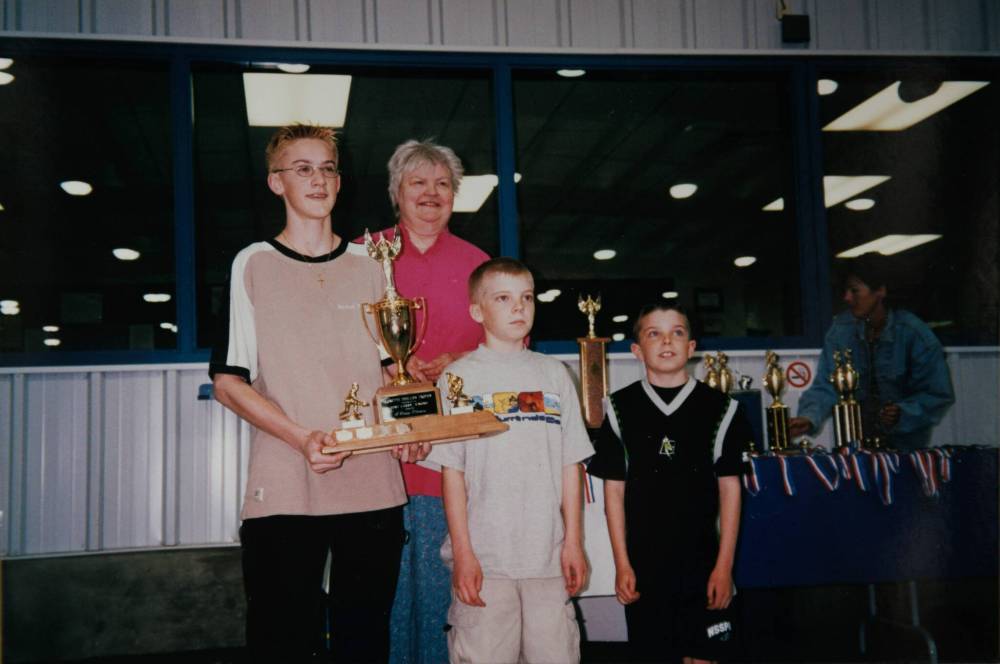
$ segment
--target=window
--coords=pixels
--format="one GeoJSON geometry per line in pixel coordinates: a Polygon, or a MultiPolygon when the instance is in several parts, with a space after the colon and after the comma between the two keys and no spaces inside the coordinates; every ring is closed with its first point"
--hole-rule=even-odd
{"type": "Polygon", "coordinates": [[[836,306],[842,293],[842,275],[851,256],[871,250],[884,255],[882,262],[888,274],[888,303],[917,313],[946,344],[997,343],[998,334],[997,228],[1000,215],[996,190],[1000,177],[1000,136],[996,120],[1000,111],[1000,95],[994,67],[930,63],[925,65],[890,63],[871,70],[831,67],[820,72],[821,125],[832,282],[836,306]]]}
{"type": "Polygon", "coordinates": [[[0,271],[0,350],[7,352],[176,349],[175,287],[170,110],[167,70],[165,63],[78,58],[18,57],[3,71],[5,84],[0,85],[0,271]]]}
{"type": "Polygon", "coordinates": [[[791,204],[774,213],[764,208],[775,199],[792,196],[791,127],[787,73],[704,71],[589,71],[570,79],[548,70],[515,72],[514,93],[519,206],[523,257],[538,273],[539,311],[533,337],[538,340],[573,339],[586,331],[586,323],[577,309],[578,295],[601,295],[598,334],[629,336],[635,313],[645,302],[680,301],[690,312],[699,337],[790,336],[802,333],[796,224],[791,204]]]}
{"type": "MultiPolygon", "coordinates": [[[[318,93],[331,95],[321,105],[308,107],[308,112],[331,110],[338,102],[337,87],[349,82],[349,93],[338,99],[347,106],[338,135],[342,186],[333,214],[334,231],[351,241],[367,229],[374,231],[396,223],[387,193],[388,180],[386,163],[397,145],[411,138],[430,138],[457,151],[468,176],[494,176],[490,191],[478,204],[453,213],[449,230],[494,256],[498,250],[499,226],[496,206],[493,104],[489,71],[354,69],[329,65],[313,65],[306,74],[290,74],[277,69],[273,63],[247,67],[208,63],[194,68],[197,269],[199,325],[199,346],[211,346],[213,321],[226,300],[226,280],[234,254],[249,243],[277,236],[284,224],[283,205],[267,188],[264,149],[276,126],[251,126],[248,121],[248,102],[243,73],[278,75],[277,85],[310,85],[318,81],[318,93]]],[[[282,122],[291,122],[298,116],[287,116],[282,122]]]]}

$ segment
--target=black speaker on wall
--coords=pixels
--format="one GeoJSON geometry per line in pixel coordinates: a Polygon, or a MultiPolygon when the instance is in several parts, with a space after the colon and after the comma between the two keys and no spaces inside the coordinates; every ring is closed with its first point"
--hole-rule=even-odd
{"type": "Polygon", "coordinates": [[[800,15],[786,14],[780,18],[781,26],[782,43],[808,43],[810,39],[809,16],[804,14],[800,15]]]}

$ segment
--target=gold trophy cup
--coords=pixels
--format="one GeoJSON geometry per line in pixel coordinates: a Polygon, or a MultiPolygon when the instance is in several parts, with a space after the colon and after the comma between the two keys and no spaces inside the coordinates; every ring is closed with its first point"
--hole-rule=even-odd
{"type": "Polygon", "coordinates": [[[580,349],[581,398],[583,414],[587,427],[592,428],[600,427],[604,417],[603,400],[607,392],[607,378],[606,345],[611,339],[603,337],[598,337],[595,332],[595,316],[601,308],[601,300],[599,296],[595,299],[588,295],[585,299],[581,294],[578,299],[578,309],[587,317],[589,325],[588,335],[577,339],[580,349]]]}
{"type": "Polygon", "coordinates": [[[856,400],[854,395],[858,385],[859,375],[852,363],[850,349],[845,349],[841,352],[835,350],[833,357],[835,368],[829,379],[838,394],[838,402],[834,405],[833,412],[835,443],[838,448],[843,447],[852,442],[860,443],[863,439],[862,422],[860,405],[856,400]]]}
{"type": "MultiPolygon", "coordinates": [[[[402,246],[402,235],[397,226],[394,230],[393,241],[388,241],[383,234],[375,242],[367,229],[364,236],[366,249],[370,257],[380,262],[385,276],[386,284],[385,296],[376,303],[362,303],[362,316],[366,329],[374,342],[382,347],[395,363],[395,376],[390,385],[377,390],[375,396],[375,414],[377,422],[386,422],[402,418],[441,413],[441,402],[439,390],[432,383],[416,381],[406,370],[405,364],[424,332],[415,333],[416,312],[423,309],[426,313],[426,302],[424,298],[407,299],[400,296],[394,285],[392,262],[400,253],[402,246]],[[375,334],[369,324],[369,316],[373,317],[375,334]]],[[[427,318],[425,314],[421,328],[425,327],[427,318]]]]}
{"type": "Polygon", "coordinates": [[[782,402],[780,396],[784,386],[784,372],[778,364],[778,355],[772,351],[768,351],[766,355],[766,367],[763,382],[766,390],[772,397],[772,403],[765,409],[767,429],[770,451],[781,453],[786,453],[791,450],[789,436],[789,407],[782,402]]]}

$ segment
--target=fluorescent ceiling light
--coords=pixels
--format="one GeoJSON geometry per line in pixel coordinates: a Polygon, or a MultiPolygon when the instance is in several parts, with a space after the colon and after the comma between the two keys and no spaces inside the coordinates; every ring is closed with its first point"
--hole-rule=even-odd
{"type": "Polygon", "coordinates": [[[2,57],[0,57],[0,71],[8,68],[14,63],[13,59],[2,57]]]}
{"type": "Polygon", "coordinates": [[[944,81],[935,93],[913,102],[905,102],[899,96],[901,81],[897,81],[845,113],[824,127],[823,131],[898,131],[907,129],[989,84],[987,81],[944,81]]]}
{"type": "Polygon", "coordinates": [[[47,325],[42,327],[43,332],[51,333],[55,333],[60,330],[59,326],[53,325],[47,325]]]}
{"type": "Polygon", "coordinates": [[[291,74],[300,74],[305,73],[310,70],[310,65],[306,64],[277,63],[276,66],[281,71],[291,74]]]}
{"type": "Polygon", "coordinates": [[[877,252],[883,255],[892,255],[941,238],[941,234],[917,234],[913,235],[897,234],[891,234],[836,254],[838,258],[851,258],[872,252],[877,252]]]}
{"type": "Polygon", "coordinates": [[[45,346],[54,347],[61,345],[61,340],[57,338],[46,338],[43,342],[45,346]]]}
{"type": "Polygon", "coordinates": [[[139,258],[141,254],[136,250],[128,248],[115,248],[112,252],[117,259],[124,261],[133,261],[139,258]]]}
{"type": "Polygon", "coordinates": [[[7,315],[12,316],[19,315],[20,311],[19,307],[0,307],[0,315],[7,315]]]}
{"type": "Polygon", "coordinates": [[[617,315],[612,318],[612,321],[618,323],[624,322],[628,320],[628,316],[623,314],[621,315],[617,315]]]}
{"type": "Polygon", "coordinates": [[[664,299],[676,299],[680,294],[676,291],[666,291],[661,294],[664,299]]]}
{"type": "Polygon", "coordinates": [[[762,208],[763,211],[784,211],[784,202],[783,198],[778,198],[762,208]]]}
{"type": "Polygon", "coordinates": [[[817,91],[819,95],[824,96],[832,94],[837,90],[838,86],[837,81],[830,79],[820,79],[817,83],[817,91]]]}
{"type": "Polygon", "coordinates": [[[458,192],[454,199],[453,206],[453,212],[477,212],[485,202],[499,182],[498,177],[494,174],[464,176],[460,182],[458,192]]]}
{"type": "Polygon", "coordinates": [[[3,211],[5,209],[3,205],[1,203],[0,205],[0,211],[3,211]]]}
{"type": "Polygon", "coordinates": [[[167,302],[171,300],[171,295],[164,293],[147,293],[143,295],[144,301],[151,303],[162,303],[167,302]]]}
{"type": "Polygon", "coordinates": [[[7,313],[15,310],[19,310],[19,302],[16,300],[0,300],[0,313],[7,313]]]}
{"type": "Polygon", "coordinates": [[[522,177],[521,173],[517,172],[515,172],[513,177],[515,184],[520,182],[522,178],[522,177]]]}
{"type": "Polygon", "coordinates": [[[7,85],[15,80],[14,76],[4,71],[0,71],[0,85],[7,85]]]}
{"type": "Polygon", "coordinates": [[[753,256],[741,256],[734,259],[733,264],[737,267],[741,268],[750,266],[754,264],[757,260],[757,258],[753,256]]]}
{"type": "Polygon", "coordinates": [[[585,75],[586,70],[581,69],[559,69],[556,73],[562,77],[571,78],[575,78],[580,77],[585,75]]]}
{"type": "Polygon", "coordinates": [[[875,201],[870,198],[858,198],[850,200],[845,203],[846,208],[856,211],[862,211],[871,209],[875,205],[875,201]]]}
{"type": "Polygon", "coordinates": [[[602,249],[594,252],[593,257],[597,260],[610,260],[616,256],[616,251],[611,249],[602,249]]]}
{"type": "Polygon", "coordinates": [[[60,186],[67,194],[75,196],[85,196],[90,194],[93,190],[92,186],[88,183],[83,181],[69,180],[60,183],[60,186]]]}
{"type": "Polygon", "coordinates": [[[686,199],[693,195],[698,189],[697,185],[690,183],[680,183],[670,187],[669,191],[671,196],[676,199],[686,199]]]}
{"type": "Polygon", "coordinates": [[[243,73],[243,80],[249,126],[276,127],[296,123],[312,124],[339,128],[344,126],[352,76],[340,75],[303,75],[268,73],[248,73],[243,73]]]}
{"type": "Polygon", "coordinates": [[[612,340],[615,341],[623,341],[625,338],[625,334],[620,332],[612,334],[612,340]]]}
{"type": "Polygon", "coordinates": [[[160,328],[166,330],[176,333],[178,329],[176,325],[170,322],[160,322],[160,328]]]}
{"type": "Polygon", "coordinates": [[[823,177],[825,207],[831,207],[856,196],[865,191],[889,180],[891,176],[878,175],[872,176],[847,176],[829,175],[823,177]]]}
{"type": "Polygon", "coordinates": [[[546,291],[537,295],[536,297],[539,301],[547,303],[554,301],[561,294],[561,290],[557,289],[550,289],[546,291]]]}

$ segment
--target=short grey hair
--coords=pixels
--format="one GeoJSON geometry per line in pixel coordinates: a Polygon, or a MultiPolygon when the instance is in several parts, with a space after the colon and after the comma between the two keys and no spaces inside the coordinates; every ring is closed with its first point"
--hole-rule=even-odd
{"type": "Polygon", "coordinates": [[[399,212],[398,201],[398,193],[404,175],[426,164],[436,165],[440,164],[446,167],[450,173],[453,192],[457,195],[464,172],[462,162],[451,148],[437,144],[430,139],[422,140],[411,139],[397,146],[387,165],[389,176],[388,192],[394,213],[398,216],[399,212]]]}

